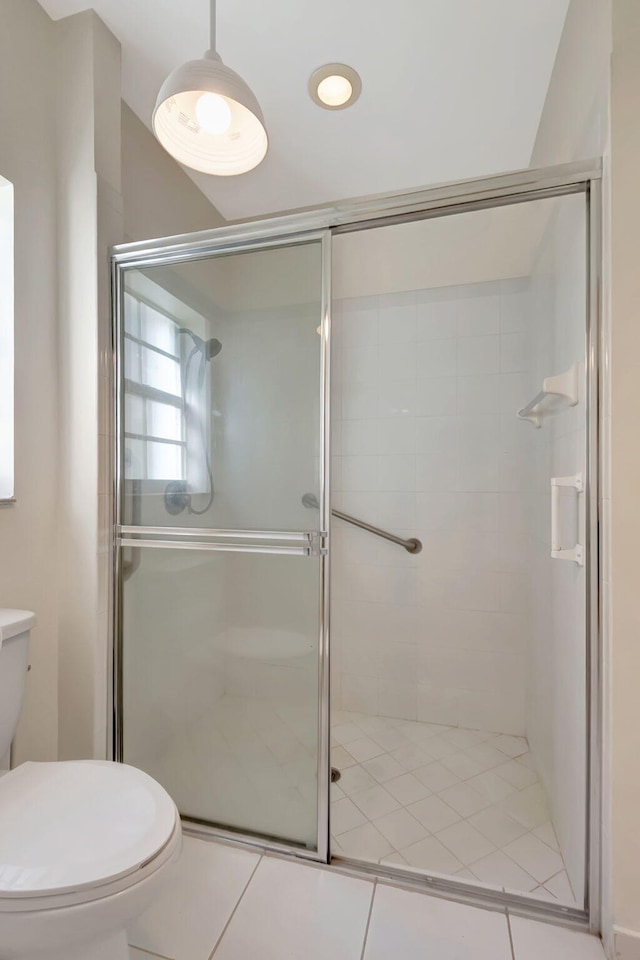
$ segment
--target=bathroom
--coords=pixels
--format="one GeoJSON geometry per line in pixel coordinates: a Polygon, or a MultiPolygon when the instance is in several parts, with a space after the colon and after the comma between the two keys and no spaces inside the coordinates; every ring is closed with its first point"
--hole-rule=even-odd
{"type": "MultiPolygon", "coordinates": [[[[279,2],[271,28],[296,90],[266,64],[231,4],[192,3],[182,30],[171,30],[171,11],[156,12],[143,49],[138,15],[116,0],[97,0],[94,11],[73,0],[4,0],[3,58],[7,80],[28,64],[32,81],[0,113],[12,135],[0,147],[0,229],[5,274],[0,302],[2,358],[0,607],[5,670],[4,706],[20,717],[0,786],[7,823],[44,777],[76,845],[88,809],[91,842],[123,822],[140,841],[138,882],[89,853],[93,873],[72,878],[75,858],[57,853],[49,888],[11,875],[34,820],[0,858],[0,957],[80,960],[301,955],[371,959],[384,954],[461,956],[471,938],[480,957],[633,957],[637,947],[634,725],[633,487],[635,404],[633,307],[633,98],[640,86],[631,40],[640,25],[631,0],[518,3],[507,18],[503,0],[483,12],[463,0],[464,31],[441,3],[405,3],[392,19],[390,57],[404,68],[387,92],[371,55],[381,49],[375,17],[345,13],[345,44],[335,45],[329,21],[315,38],[313,17],[296,12],[297,50],[285,43],[293,5],[279,2]],[[209,40],[250,87],[242,96],[259,124],[250,171],[194,171],[171,138],[160,85],[174,68],[200,55],[209,40]],[[424,83],[426,63],[442,83],[477,70],[477,97],[454,90],[419,123],[413,97],[399,109],[401,82],[424,83]],[[79,908],[72,953],[45,907],[79,908]],[[348,82],[347,106],[322,101],[329,66],[348,82]],[[131,913],[106,916],[116,872],[131,913]],[[133,799],[143,790],[156,811],[153,823],[133,799]],[[475,32],[493,53],[493,67],[471,41],[475,32]]],[[[246,13],[259,24],[265,13],[248,1],[246,13]]]]}

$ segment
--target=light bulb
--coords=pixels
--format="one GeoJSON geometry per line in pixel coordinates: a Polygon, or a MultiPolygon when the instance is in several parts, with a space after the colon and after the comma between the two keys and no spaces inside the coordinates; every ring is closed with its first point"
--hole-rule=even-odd
{"type": "Polygon", "coordinates": [[[201,128],[207,133],[217,135],[225,133],[231,125],[231,110],[225,98],[217,94],[211,93],[204,93],[197,101],[195,110],[197,120],[201,128]]]}
{"type": "Polygon", "coordinates": [[[331,75],[326,77],[318,84],[317,93],[320,100],[324,103],[330,106],[340,106],[346,103],[352,97],[353,89],[351,82],[346,77],[338,75],[331,75]]]}

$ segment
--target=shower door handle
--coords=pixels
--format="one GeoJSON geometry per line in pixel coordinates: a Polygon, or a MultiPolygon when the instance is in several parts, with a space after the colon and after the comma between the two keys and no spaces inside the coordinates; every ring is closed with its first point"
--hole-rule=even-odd
{"type": "Polygon", "coordinates": [[[560,500],[560,491],[562,487],[568,487],[574,489],[577,499],[584,489],[582,472],[575,475],[560,477],[552,477],[550,481],[551,487],[551,557],[554,559],[571,561],[576,563],[580,566],[584,566],[584,548],[579,542],[579,512],[576,516],[576,533],[574,546],[568,547],[563,547],[561,538],[559,522],[560,500]]]}
{"type": "Polygon", "coordinates": [[[121,547],[194,550],[207,551],[275,554],[312,557],[323,556],[327,553],[326,534],[320,531],[280,531],[216,530],[208,528],[149,527],[125,525],[116,527],[116,544],[121,547]]]}

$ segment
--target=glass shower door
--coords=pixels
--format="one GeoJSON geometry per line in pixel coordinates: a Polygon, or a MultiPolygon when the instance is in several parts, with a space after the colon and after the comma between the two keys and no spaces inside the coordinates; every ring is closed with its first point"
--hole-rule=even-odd
{"type": "Polygon", "coordinates": [[[320,697],[325,681],[325,412],[324,408],[328,320],[323,278],[324,234],[316,234],[226,250],[202,251],[183,260],[155,257],[119,267],[119,529],[119,636],[117,674],[118,757],[147,771],[168,789],[185,818],[226,831],[255,835],[308,849],[310,857],[326,858],[328,754],[320,697]]]}
{"type": "Polygon", "coordinates": [[[589,773],[590,647],[597,618],[590,620],[593,598],[595,472],[593,343],[589,261],[590,204],[585,188],[562,195],[517,197],[517,203],[447,208],[445,214],[342,233],[333,241],[334,318],[333,426],[342,443],[333,477],[333,507],[340,511],[332,533],[332,714],[333,762],[342,772],[341,789],[369,822],[352,827],[339,799],[332,806],[332,831],[338,856],[433,875],[520,896],[553,908],[585,910],[589,773]],[[412,537],[423,543],[420,554],[401,548],[412,537]],[[394,534],[400,543],[375,536],[377,527],[394,534]],[[353,525],[353,517],[368,521],[366,529],[353,525]]]}

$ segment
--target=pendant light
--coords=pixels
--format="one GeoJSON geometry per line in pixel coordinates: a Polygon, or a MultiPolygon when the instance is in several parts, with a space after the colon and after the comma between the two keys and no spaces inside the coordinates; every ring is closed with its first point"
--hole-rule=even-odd
{"type": "Polygon", "coordinates": [[[159,92],[152,120],[154,132],[161,145],[180,163],[204,173],[220,176],[230,176],[244,173],[256,167],[265,157],[268,146],[268,138],[261,109],[253,92],[239,75],[224,64],[216,51],[216,17],[215,0],[211,0],[211,45],[203,58],[185,63],[174,70],[164,82],[159,92]]]}

